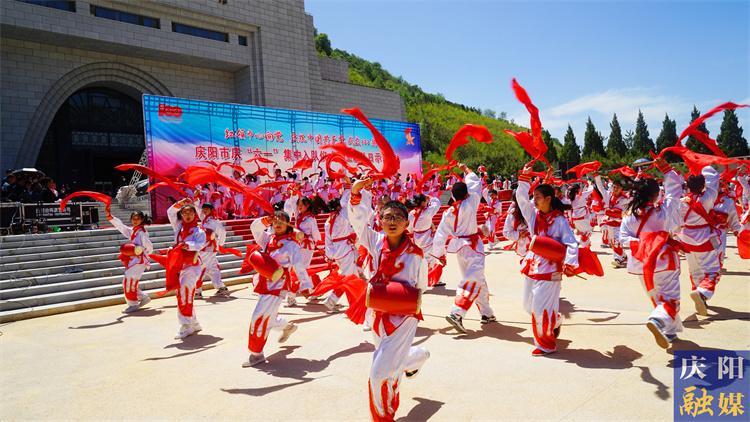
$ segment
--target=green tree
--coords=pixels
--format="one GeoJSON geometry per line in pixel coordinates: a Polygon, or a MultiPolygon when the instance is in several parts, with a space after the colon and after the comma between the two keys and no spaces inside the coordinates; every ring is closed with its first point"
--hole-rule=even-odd
{"type": "Polygon", "coordinates": [[[568,125],[560,155],[560,169],[563,173],[572,167],[580,163],[581,158],[580,155],[580,149],[576,142],[575,136],[570,125],[568,125]]]}
{"type": "Polygon", "coordinates": [[[560,142],[556,139],[551,137],[551,134],[545,129],[543,129],[542,134],[543,139],[546,146],[547,146],[548,150],[545,156],[549,162],[553,164],[558,162],[557,148],[554,141],[560,142]]]}
{"type": "Polygon", "coordinates": [[[647,155],[650,150],[654,150],[655,148],[654,144],[650,137],[647,125],[641,111],[639,109],[638,117],[636,123],[635,134],[633,140],[633,152],[638,155],[647,155]]]}
{"type": "Polygon", "coordinates": [[[332,53],[331,43],[326,33],[320,33],[315,36],[315,46],[318,53],[326,56],[330,57],[332,53]]]}
{"type": "MultiPolygon", "coordinates": [[[[712,154],[710,150],[706,146],[691,135],[689,136],[685,145],[688,148],[696,152],[704,154],[712,154]]],[[[700,112],[695,105],[691,113],[691,123],[697,119],[700,115],[700,112]]],[[[700,124],[697,128],[700,131],[709,134],[709,132],[704,122],[700,124]]]]}
{"type": "Polygon", "coordinates": [[[485,117],[496,118],[496,113],[494,110],[490,109],[484,109],[482,113],[485,117]]]}
{"type": "Polygon", "coordinates": [[[720,128],[720,132],[717,138],[717,142],[720,148],[730,157],[739,156],[745,156],[750,154],[747,141],[742,135],[744,130],[739,126],[739,122],[736,114],[734,110],[725,110],[722,123],[720,128]]]}
{"type": "Polygon", "coordinates": [[[626,153],[631,150],[632,150],[634,143],[634,135],[633,131],[629,130],[626,130],[626,131],[623,138],[623,143],[625,144],[626,148],[626,153]]]}
{"type": "Polygon", "coordinates": [[[659,152],[663,149],[667,147],[674,146],[677,140],[676,125],[676,121],[669,118],[668,114],[665,114],[665,117],[661,131],[657,138],[656,143],[657,152],[659,152]]]}
{"type": "Polygon", "coordinates": [[[603,143],[603,139],[600,133],[596,131],[596,129],[590,117],[589,116],[586,126],[586,130],[584,136],[584,144],[582,153],[584,162],[604,156],[605,152],[603,143]]]}
{"type": "Polygon", "coordinates": [[[621,128],[618,120],[616,114],[614,114],[610,127],[611,131],[608,139],[606,152],[609,159],[616,160],[621,158],[626,155],[628,148],[623,140],[621,128]]]}

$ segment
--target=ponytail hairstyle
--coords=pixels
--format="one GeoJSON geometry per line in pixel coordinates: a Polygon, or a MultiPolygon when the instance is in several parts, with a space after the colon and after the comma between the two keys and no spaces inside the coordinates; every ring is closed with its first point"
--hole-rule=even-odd
{"type": "Polygon", "coordinates": [[[152,219],[142,211],[135,211],[130,214],[131,221],[134,215],[140,217],[141,221],[142,221],[141,225],[146,226],[152,224],[152,219]]]}
{"type": "Polygon", "coordinates": [[[567,196],[570,201],[573,201],[577,195],[580,190],[580,185],[578,184],[573,184],[570,188],[567,193],[567,196]]]}
{"type": "Polygon", "coordinates": [[[535,188],[534,192],[539,192],[542,196],[547,197],[551,197],[551,209],[563,212],[571,209],[571,206],[563,203],[555,194],[555,189],[552,185],[548,184],[540,184],[535,188]]]}
{"type": "MultiPolygon", "coordinates": [[[[274,217],[281,220],[285,221],[286,223],[290,223],[291,220],[289,215],[285,212],[282,210],[278,210],[274,212],[274,217]]],[[[289,234],[293,232],[294,230],[293,226],[289,224],[287,224],[285,234],[289,234]]]]}
{"type": "Polygon", "coordinates": [[[626,213],[630,215],[636,215],[637,211],[645,208],[647,204],[651,203],[656,200],[660,191],[659,184],[655,179],[645,178],[640,180],[630,182],[628,188],[632,199],[631,200],[626,207],[626,213]]]}
{"type": "Polygon", "coordinates": [[[528,225],[525,219],[517,201],[517,198],[514,191],[512,197],[513,207],[512,209],[515,220],[520,224],[528,225]]]}

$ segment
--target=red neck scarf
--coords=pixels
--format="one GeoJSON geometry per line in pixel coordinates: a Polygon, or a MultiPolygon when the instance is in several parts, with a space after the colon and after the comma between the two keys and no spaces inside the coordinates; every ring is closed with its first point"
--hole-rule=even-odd
{"type": "Polygon", "coordinates": [[[535,223],[535,235],[539,235],[541,232],[546,234],[547,230],[551,227],[555,220],[558,216],[562,216],[562,212],[558,210],[552,210],[547,213],[537,212],[535,223]]]}
{"type": "Polygon", "coordinates": [[[455,230],[456,232],[459,219],[459,212],[460,206],[463,201],[464,200],[457,200],[450,206],[453,208],[454,212],[455,219],[454,222],[454,232],[455,230]]]}
{"type": "Polygon", "coordinates": [[[144,231],[145,233],[145,228],[143,224],[141,224],[133,227],[130,239],[132,242],[136,238],[139,232],[144,231]]]}
{"type": "Polygon", "coordinates": [[[295,228],[300,229],[300,225],[302,222],[304,220],[312,215],[310,212],[306,211],[297,216],[295,223],[295,228]]]}
{"type": "Polygon", "coordinates": [[[391,250],[388,240],[384,239],[379,261],[378,269],[376,273],[373,277],[373,282],[384,282],[392,277],[404,268],[404,263],[397,265],[395,260],[412,244],[411,240],[408,236],[404,235],[404,238],[400,245],[393,250],[391,250]]]}
{"type": "Polygon", "coordinates": [[[284,233],[286,234],[279,235],[275,234],[271,235],[270,239],[266,247],[266,252],[270,253],[281,248],[284,244],[280,241],[287,240],[291,240],[295,241],[297,240],[293,237],[293,233],[284,233]]]}
{"type": "Polygon", "coordinates": [[[189,224],[182,219],[182,226],[177,238],[178,242],[184,241],[190,234],[193,228],[196,228],[198,224],[198,220],[196,216],[189,224]]]}

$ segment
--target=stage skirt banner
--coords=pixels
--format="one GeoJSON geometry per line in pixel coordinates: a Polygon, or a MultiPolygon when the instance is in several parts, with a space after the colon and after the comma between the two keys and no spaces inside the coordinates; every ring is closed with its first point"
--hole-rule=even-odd
{"type": "MultiPolygon", "coordinates": [[[[256,161],[246,162],[253,157],[262,157],[274,161],[283,172],[302,159],[313,159],[313,168],[304,172],[304,177],[319,171],[318,166],[325,153],[320,147],[336,143],[342,143],[365,153],[377,167],[381,168],[383,159],[370,131],[353,117],[346,115],[302,111],[238,104],[213,102],[161,96],[143,95],[144,127],[149,167],[167,177],[178,177],[188,166],[210,161],[217,164],[229,163],[241,166],[246,172],[255,173],[259,168],[266,168],[270,174],[274,173],[275,165],[256,161]]],[[[409,174],[421,174],[422,162],[420,142],[420,129],[418,124],[369,118],[371,122],[387,139],[400,159],[402,178],[409,174]]],[[[167,207],[181,195],[168,186],[159,186],[151,192],[151,208],[156,221],[165,221],[167,207]]],[[[231,166],[223,166],[221,172],[229,176],[233,171],[231,166]]]]}

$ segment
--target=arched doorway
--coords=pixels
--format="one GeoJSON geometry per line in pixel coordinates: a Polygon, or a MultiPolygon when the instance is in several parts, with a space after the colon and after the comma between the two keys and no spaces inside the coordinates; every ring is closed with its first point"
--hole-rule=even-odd
{"type": "Polygon", "coordinates": [[[122,174],[112,169],[115,165],[123,163],[137,163],[145,147],[141,100],[113,88],[101,86],[81,89],[70,95],[58,110],[44,138],[36,163],[37,168],[42,169],[60,185],[66,184],[74,190],[90,189],[112,194],[125,181],[122,174]]]}

